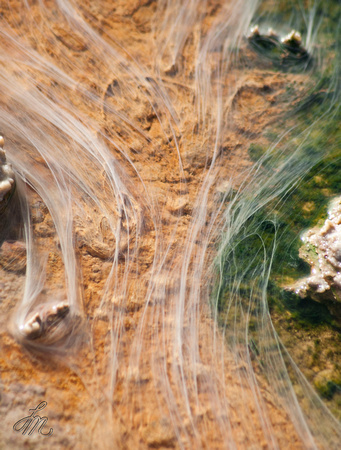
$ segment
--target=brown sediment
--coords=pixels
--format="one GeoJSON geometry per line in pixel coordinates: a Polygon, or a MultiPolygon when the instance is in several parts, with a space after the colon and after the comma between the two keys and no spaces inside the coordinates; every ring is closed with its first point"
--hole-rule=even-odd
{"type": "MultiPolygon", "coordinates": [[[[199,341],[201,364],[193,368],[184,348],[184,367],[190,410],[195,426],[191,422],[173,367],[177,358],[171,345],[163,347],[163,339],[172,339],[175,302],[179,293],[180,267],[199,189],[213,158],[213,139],[199,129],[193,106],[195,95],[190,74],[194,66],[196,35],[185,42],[182,67],[163,67],[162,80],[179,117],[177,136],[184,169],[181,173],[172,129],[161,126],[142,85],[130,93],[123,90],[124,71],[118,67],[115,75],[96,61],[95,49],[62,18],[53,1],[46,2],[46,11],[40,10],[38,2],[33,4],[29,15],[23,15],[21,3],[13,0],[1,6],[1,12],[12,29],[40,54],[65,70],[85,89],[102,98],[101,108],[78,96],[70,99],[74,106],[97,122],[102,133],[120,143],[137,169],[139,177],[116,147],[108,145],[134,184],[144,223],[138,243],[139,250],[128,283],[128,293],[125,299],[113,297],[109,310],[124,312],[117,356],[119,361],[114,392],[107,391],[109,368],[111,363],[111,316],[100,308],[102,289],[110,270],[115,246],[120,245],[119,273],[122,278],[127,247],[135,244],[134,235],[128,244],[125,235],[117,244],[97,211],[86,210],[87,218],[75,218],[76,244],[83,282],[85,312],[92,337],[62,364],[31,354],[18,345],[7,332],[7,321],[23,294],[25,255],[21,244],[5,242],[0,250],[1,347],[2,401],[0,407],[3,426],[1,440],[9,448],[21,448],[31,442],[38,448],[47,448],[42,436],[25,437],[12,431],[13,424],[44,400],[48,403],[45,413],[54,431],[47,444],[57,448],[179,448],[179,441],[186,448],[226,448],[224,427],[230,426],[229,434],[238,448],[266,448],[268,444],[260,419],[254,394],[250,385],[250,368],[237,362],[226,348],[223,370],[207,349],[212,349],[212,335],[216,336],[216,346],[224,347],[224,339],[214,327],[208,305],[185,305],[200,308],[199,341]],[[163,236],[163,247],[171,246],[160,273],[154,276],[155,287],[167,295],[158,321],[153,317],[161,311],[156,298],[146,307],[147,290],[155,250],[155,232],[141,188],[140,177],[144,182],[150,196],[155,200],[159,215],[159,233],[163,236]],[[162,362],[180,416],[171,415],[164,392],[164,374],[154,372],[155,361],[162,362]],[[140,339],[143,350],[135,371],[130,362],[132,345],[142,320],[145,324],[140,339]],[[211,384],[228,400],[228,416],[211,402],[211,384]],[[110,113],[110,107],[129,118],[133,125],[128,125],[110,113]],[[199,403],[195,402],[194,384],[197,385],[199,403]],[[176,437],[174,424],[182,431],[176,437]]],[[[252,165],[247,153],[250,142],[261,142],[263,131],[274,123],[304,89],[305,75],[273,73],[244,44],[240,50],[248,66],[236,67],[221,80],[224,120],[229,123],[220,146],[207,208],[207,220],[215,211],[215,197],[225,190],[224,183],[232,177],[237,188],[244,171],[252,165]],[[288,81],[296,83],[296,92],[290,96],[286,91],[288,81]]],[[[150,72],[148,83],[153,84],[154,71],[150,57],[157,45],[150,19],[156,11],[156,2],[146,1],[124,1],[78,2],[84,16],[104,38],[120,42],[129,54],[150,72]]],[[[52,220],[45,206],[33,193],[30,198],[34,232],[40,248],[49,250],[47,281],[59,291],[63,291],[64,270],[52,220]]],[[[272,425],[274,437],[280,448],[304,448],[303,444],[278,399],[272,397],[264,381],[259,380],[259,395],[272,425]]],[[[209,2],[202,31],[206,32],[221,7],[220,2],[209,2]]],[[[70,94],[63,86],[51,85],[50,95],[66,96],[70,94]]],[[[204,227],[194,244],[194,255],[201,250],[204,227]]],[[[186,317],[183,330],[183,339],[186,344],[191,325],[186,317]]],[[[214,235],[207,252],[206,265],[212,261],[214,235]]],[[[37,80],[48,86],[49,80],[40,73],[37,80]]],[[[195,269],[195,256],[188,271],[195,269]]]]}

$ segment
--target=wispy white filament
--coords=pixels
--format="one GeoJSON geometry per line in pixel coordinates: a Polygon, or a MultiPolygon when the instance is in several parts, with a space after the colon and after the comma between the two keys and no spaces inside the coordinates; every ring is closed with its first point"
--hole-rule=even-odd
{"type": "MultiPolygon", "coordinates": [[[[104,390],[112,408],[119,376],[125,371],[126,380],[122,402],[129,402],[132,379],[143,379],[143,370],[150,370],[161,413],[168,418],[179,446],[185,449],[193,441],[197,448],[212,448],[208,431],[198,423],[194,410],[211,409],[225,448],[239,448],[232,414],[237,414],[240,428],[248,434],[249,442],[259,449],[253,417],[257,415],[267,448],[280,448],[259,380],[255,373],[249,348],[249,322],[252,311],[257,310],[257,334],[265,360],[267,383],[277,408],[285,410],[305,448],[336,448],[341,438],[340,426],[312,389],[286,351],[272,325],[267,302],[267,287],[275,246],[270,253],[262,244],[263,258],[260,280],[253,286],[246,306],[241,300],[240,291],[243,275],[251,261],[234,278],[226,306],[224,326],[219,326],[218,303],[223,287],[222,261],[226,254],[233,260],[237,237],[245,222],[256,212],[276,198],[281,199],[322,156],[308,161],[300,159],[302,147],[318,121],[307,128],[296,143],[289,140],[285,145],[293,151],[279,154],[277,169],[265,174],[260,165],[277,151],[277,146],[292,130],[285,130],[260,161],[232,173],[229,180],[221,179],[221,148],[231,129],[229,112],[234,98],[243,83],[242,70],[248,64],[239,54],[258,5],[258,1],[217,2],[215,10],[209,1],[191,0],[173,2],[160,0],[151,21],[154,34],[150,55],[133,56],[125,42],[99,31],[90,13],[80,2],[57,0],[53,5],[60,20],[77,34],[89,56],[86,64],[76,57],[69,61],[62,43],[55,35],[55,20],[44,2],[40,0],[41,22],[35,22],[31,2],[26,2],[21,15],[27,19],[27,29],[32,33],[30,41],[3,16],[0,31],[0,132],[5,136],[7,153],[19,181],[27,246],[27,265],[25,293],[12,318],[12,331],[24,344],[27,320],[39,311],[43,315],[64,301],[70,309],[67,319],[53,339],[31,341],[29,346],[47,354],[61,353],[66,361],[81,322],[84,340],[92,342],[96,319],[88,320],[77,253],[82,244],[102,249],[110,265],[97,309],[109,323],[105,370],[94,362],[94,371],[105,375],[96,386],[99,400],[104,390]],[[131,111],[110,100],[116,89],[120,89],[121,98],[143,102],[156,117],[168,152],[163,157],[176,162],[170,171],[178,177],[177,189],[186,193],[190,171],[190,151],[196,148],[202,159],[202,170],[198,172],[185,236],[180,235],[183,217],[171,203],[171,189],[160,192],[152,184],[143,168],[154,163],[143,154],[145,147],[159,152],[159,141],[152,139],[131,111]],[[27,189],[33,189],[47,207],[52,220],[64,267],[64,282],[55,299],[46,256],[31,228],[27,189]],[[143,294],[134,335],[126,349],[124,325],[128,304],[142,290],[143,294]],[[59,53],[58,59],[43,53],[34,37],[44,26],[59,53]],[[191,97],[193,135],[181,129],[186,112],[181,101],[181,91],[191,97]],[[231,398],[225,383],[229,375],[227,362],[244,369],[234,373],[234,383],[241,387],[238,399],[231,398]],[[152,256],[147,272],[140,278],[141,257],[147,233],[152,256]],[[292,370],[309,408],[302,410],[288,373],[288,367],[292,370]],[[135,158],[125,138],[129,134],[141,145],[140,160],[135,158]],[[109,247],[96,236],[100,222],[113,237],[109,247]],[[224,181],[226,192],[217,196],[216,187],[224,181]],[[199,395],[202,379],[207,387],[207,397],[199,395]],[[194,53],[186,56],[186,43],[191,40],[194,53]],[[164,73],[175,77],[171,88],[164,73]],[[127,356],[123,367],[121,355],[126,352],[127,356]],[[213,247],[220,238],[220,250],[213,247]],[[213,289],[217,276],[218,269],[218,288],[213,289]],[[90,89],[91,83],[102,89],[90,89]],[[201,348],[203,337],[206,348],[201,348]]],[[[305,25],[307,50],[311,51],[318,34],[317,1],[308,11],[302,7],[301,23],[305,25]]],[[[285,25],[287,33],[297,23],[285,25]]],[[[130,404],[132,417],[136,405],[130,404]]]]}

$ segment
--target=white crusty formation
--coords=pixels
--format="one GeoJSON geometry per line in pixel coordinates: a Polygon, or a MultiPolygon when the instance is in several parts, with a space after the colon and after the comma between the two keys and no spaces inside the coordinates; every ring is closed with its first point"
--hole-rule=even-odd
{"type": "Polygon", "coordinates": [[[284,36],[281,40],[282,43],[286,45],[300,47],[302,44],[302,39],[301,35],[298,31],[292,30],[288,35],[284,36]]]}
{"type": "Polygon", "coordinates": [[[15,185],[14,177],[14,173],[10,164],[7,162],[5,150],[3,148],[4,144],[4,140],[2,136],[0,136],[0,203],[15,185]]]}
{"type": "Polygon", "coordinates": [[[21,333],[28,339],[36,339],[44,335],[50,331],[63,319],[68,315],[69,311],[69,305],[65,302],[61,302],[57,304],[49,304],[40,306],[39,311],[32,314],[25,322],[20,328],[21,333]]]}
{"type": "Polygon", "coordinates": [[[303,298],[309,295],[318,300],[328,300],[334,302],[341,302],[341,197],[332,202],[328,213],[328,217],[321,228],[316,227],[309,230],[302,238],[304,244],[300,250],[300,257],[309,263],[311,267],[311,275],[290,288],[303,298]]]}

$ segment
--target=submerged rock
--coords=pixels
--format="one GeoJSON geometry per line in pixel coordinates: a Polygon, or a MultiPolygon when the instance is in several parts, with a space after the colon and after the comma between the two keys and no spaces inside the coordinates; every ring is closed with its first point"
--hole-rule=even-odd
{"type": "Polygon", "coordinates": [[[25,322],[20,328],[20,332],[28,339],[36,339],[43,336],[52,330],[57,326],[59,322],[67,316],[69,312],[69,305],[65,302],[61,302],[57,304],[48,305],[50,304],[41,306],[38,312],[33,313],[25,322]]]}
{"type": "Polygon", "coordinates": [[[267,33],[261,33],[258,25],[254,25],[250,30],[248,37],[249,42],[255,46],[256,48],[260,48],[264,50],[268,50],[269,51],[275,48],[280,46],[279,38],[276,32],[271,28],[269,28],[267,33]]]}
{"type": "Polygon", "coordinates": [[[289,34],[282,38],[281,42],[286,45],[291,47],[295,47],[298,48],[302,46],[302,40],[301,35],[298,31],[292,30],[289,34]]]}
{"type": "Polygon", "coordinates": [[[303,298],[309,296],[315,300],[325,304],[333,315],[341,320],[341,198],[339,198],[332,203],[328,213],[328,217],[321,228],[315,227],[309,230],[301,239],[304,243],[299,252],[300,257],[310,264],[311,268],[311,275],[301,280],[288,288],[303,298]]]}
{"type": "Polygon", "coordinates": [[[15,177],[11,165],[7,162],[5,149],[3,149],[4,143],[4,138],[0,135],[0,204],[5,200],[8,195],[13,189],[15,185],[15,177]]]}
{"type": "Polygon", "coordinates": [[[297,31],[293,30],[285,36],[281,38],[277,32],[270,27],[267,32],[262,33],[258,25],[254,25],[250,30],[250,32],[247,37],[250,44],[256,51],[269,58],[281,66],[286,67],[302,62],[306,63],[310,61],[311,57],[303,46],[301,34],[297,31]]]}

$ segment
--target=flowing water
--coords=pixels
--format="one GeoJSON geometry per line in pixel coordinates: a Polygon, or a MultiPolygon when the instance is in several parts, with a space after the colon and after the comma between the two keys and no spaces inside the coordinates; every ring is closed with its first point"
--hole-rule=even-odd
{"type": "Polygon", "coordinates": [[[324,303],[298,297],[286,288],[309,273],[309,265],[299,258],[300,236],[306,229],[324,221],[329,200],[339,194],[340,139],[340,3],[336,1],[147,1],[10,0],[0,4],[0,132],[4,137],[3,167],[10,162],[16,178],[15,190],[2,176],[1,219],[0,281],[4,427],[1,438],[5,448],[22,448],[22,444],[46,448],[97,448],[99,439],[103,448],[338,448],[341,438],[340,318],[324,303]],[[54,429],[53,436],[23,436],[12,429],[14,423],[43,399],[48,405],[45,413],[54,429]],[[332,351],[309,367],[303,357],[314,338],[322,348],[333,341],[332,351]]]}

